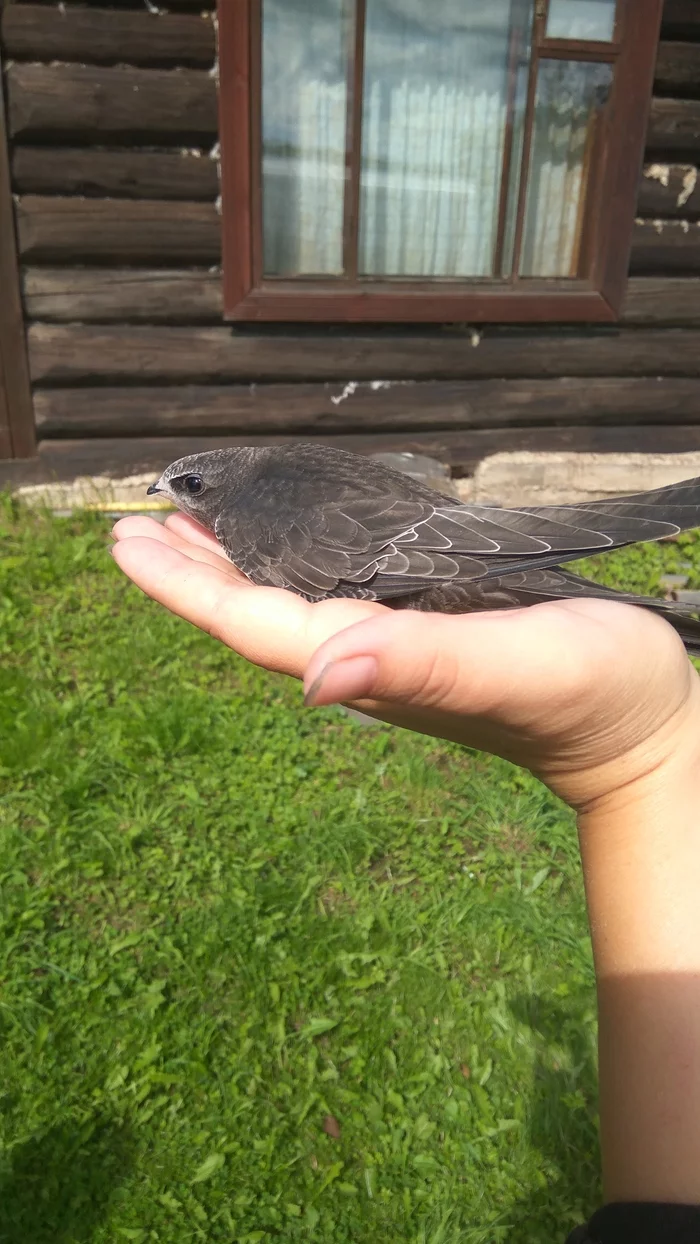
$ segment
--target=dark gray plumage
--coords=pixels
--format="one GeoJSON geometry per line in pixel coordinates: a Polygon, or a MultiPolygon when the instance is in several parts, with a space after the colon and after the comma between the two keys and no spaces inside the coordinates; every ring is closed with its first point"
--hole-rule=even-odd
{"type": "Polygon", "coordinates": [[[700,614],[692,607],[615,592],[562,570],[562,563],[605,550],[675,534],[700,525],[700,478],[628,497],[595,503],[513,509],[463,504],[371,459],[310,442],[279,446],[217,450],[185,457],[170,465],[148,493],[160,492],[215,534],[228,556],[255,584],[289,589],[314,602],[334,596],[381,601],[393,607],[455,613],[516,607],[581,596],[624,601],[652,609],[673,624],[691,653],[700,654],[700,614]]]}

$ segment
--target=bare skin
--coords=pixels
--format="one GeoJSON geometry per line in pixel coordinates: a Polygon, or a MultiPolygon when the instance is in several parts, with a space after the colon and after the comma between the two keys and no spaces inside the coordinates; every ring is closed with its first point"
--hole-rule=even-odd
{"type": "Polygon", "coordinates": [[[147,594],[256,664],[303,679],[308,704],[351,703],[385,721],[501,755],[532,770],[577,811],[598,986],[600,1027],[601,1133],[606,1200],[700,1202],[700,681],[673,629],[645,610],[592,599],[540,605],[528,609],[451,617],[389,610],[373,603],[338,600],[312,605],[285,591],[254,587],[228,562],[214,537],[179,513],[162,526],[150,519],[126,518],[115,525],[113,556],[123,571],[147,594]]]}

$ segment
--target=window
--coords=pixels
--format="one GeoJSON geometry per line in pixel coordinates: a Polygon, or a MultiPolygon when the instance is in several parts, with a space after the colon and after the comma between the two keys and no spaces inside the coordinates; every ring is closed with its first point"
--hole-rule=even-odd
{"type": "Polygon", "coordinates": [[[624,294],[660,20],[661,0],[317,0],[219,0],[225,312],[229,319],[284,321],[602,321],[615,319],[624,294]]]}

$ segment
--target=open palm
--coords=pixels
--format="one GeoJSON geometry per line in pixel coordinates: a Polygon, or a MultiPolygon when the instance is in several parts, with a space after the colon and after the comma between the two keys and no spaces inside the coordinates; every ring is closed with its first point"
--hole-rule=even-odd
{"type": "Polygon", "coordinates": [[[578,806],[605,794],[612,781],[633,780],[641,770],[661,759],[698,695],[698,679],[673,628],[644,609],[597,600],[565,601],[506,611],[452,616],[392,610],[376,603],[339,599],[312,604],[288,591],[254,586],[231,565],[214,537],[188,517],[175,513],[162,525],[148,518],[127,518],[116,523],[114,557],[123,571],[149,596],[260,666],[304,679],[314,703],[351,702],[385,721],[502,755],[533,770],[566,800],[578,806]]]}

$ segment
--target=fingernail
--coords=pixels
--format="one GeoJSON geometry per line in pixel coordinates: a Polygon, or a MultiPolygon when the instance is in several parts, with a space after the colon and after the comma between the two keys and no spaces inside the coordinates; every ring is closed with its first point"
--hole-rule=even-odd
{"type": "Polygon", "coordinates": [[[311,685],[305,695],[304,702],[307,707],[326,706],[336,703],[344,703],[369,698],[373,693],[378,673],[378,660],[372,656],[357,656],[330,661],[326,664],[311,685]]]}
{"type": "Polygon", "coordinates": [[[303,702],[305,707],[313,707],[320,692],[324,680],[328,672],[332,667],[334,663],[329,661],[322,669],[320,673],[305,693],[303,702]]]}

